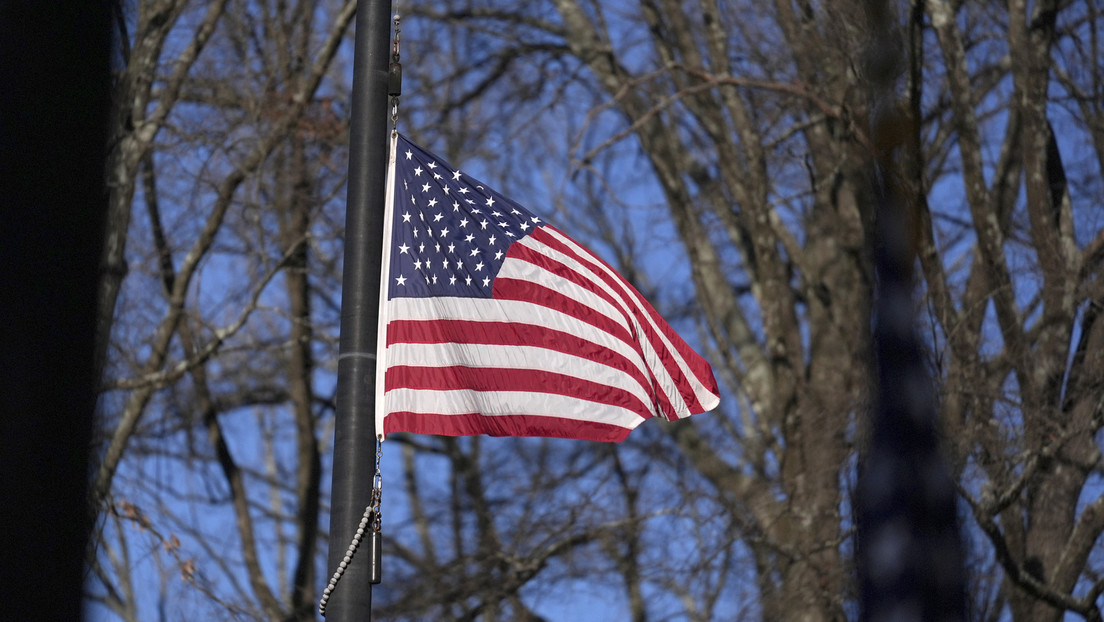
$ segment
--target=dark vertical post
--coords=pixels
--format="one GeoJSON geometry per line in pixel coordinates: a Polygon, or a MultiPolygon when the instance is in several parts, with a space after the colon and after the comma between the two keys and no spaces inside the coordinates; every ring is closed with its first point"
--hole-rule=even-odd
{"type": "Polygon", "coordinates": [[[85,556],[90,518],[87,494],[94,407],[101,377],[95,362],[96,292],[107,205],[104,175],[110,96],[111,8],[110,2],[11,0],[0,2],[0,316],[0,523],[0,600],[3,619],[80,620],[85,556]]]}
{"type": "MultiPolygon", "coordinates": [[[[374,398],[376,365],[375,354],[378,314],[378,287],[381,263],[387,144],[390,0],[360,0],[356,18],[348,184],[334,450],[328,572],[332,573],[342,560],[370,497],[375,464],[374,398]]],[[[327,619],[334,622],[371,620],[370,556],[365,551],[354,557],[328,600],[327,619]]]]}

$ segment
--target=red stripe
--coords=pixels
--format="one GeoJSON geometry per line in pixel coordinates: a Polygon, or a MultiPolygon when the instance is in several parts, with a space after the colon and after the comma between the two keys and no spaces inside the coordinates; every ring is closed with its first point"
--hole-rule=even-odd
{"type": "MultiPolygon", "coordinates": [[[[499,300],[519,301],[540,305],[571,316],[615,337],[634,347],[636,346],[635,340],[629,331],[625,326],[594,310],[573,298],[539,283],[499,276],[495,281],[493,288],[493,298],[499,300]]],[[[537,262],[525,260],[529,263],[537,262]]],[[[588,285],[584,280],[583,285],[588,285]]]]}
{"type": "Polygon", "coordinates": [[[625,439],[631,430],[613,424],[541,416],[521,415],[486,416],[476,413],[457,415],[445,415],[402,411],[388,414],[384,422],[384,434],[407,432],[422,434],[437,434],[451,436],[463,436],[483,434],[491,436],[519,436],[565,438],[609,442],[619,442],[625,439]]]}
{"type": "MultiPolygon", "coordinates": [[[[541,241],[581,262],[623,297],[627,296],[626,303],[637,312],[645,312],[653,322],[640,321],[648,340],[659,354],[664,366],[673,376],[691,412],[699,412],[704,410],[697,397],[681,370],[674,362],[675,357],[681,358],[699,383],[715,395],[720,396],[710,365],[678,335],[646,299],[603,260],[585,250],[581,254],[563,243],[548,232],[542,230],[534,232],[537,240],[541,241]],[[674,349],[673,354],[658,336],[653,326],[660,330],[674,349]],[[616,287],[618,282],[625,287],[616,287]],[[609,269],[603,271],[599,265],[609,269]]],[[[568,239],[572,239],[557,230],[556,232],[568,239]]],[[[579,249],[584,248],[576,242],[579,249]]]]}
{"type": "MultiPolygon", "coordinates": [[[[610,272],[625,286],[628,293],[636,301],[636,307],[649,315],[655,324],[667,338],[677,353],[687,364],[692,374],[715,395],[719,394],[711,366],[688,344],[680,336],[655,309],[642,294],[621,277],[620,274],[599,257],[591,254],[580,255],[560,242],[547,232],[541,232],[537,239],[549,239],[551,244],[581,261],[590,265],[592,269],[601,274],[608,283],[612,283],[614,278],[610,272]],[[594,267],[594,262],[606,268],[611,272],[601,271],[594,267]]],[[[556,230],[561,235],[569,239],[570,237],[556,230]]]]}
{"type": "MultiPolygon", "coordinates": [[[[519,244],[515,244],[510,247],[508,258],[529,263],[569,281],[592,293],[605,301],[615,309],[620,310],[623,305],[607,291],[592,280],[568,266],[534,249],[519,244]]],[[[572,314],[585,320],[589,316],[598,315],[584,305],[578,304],[581,311],[572,314]]],[[[501,277],[495,280],[494,297],[498,299],[499,293],[498,281],[505,280],[501,277]]],[[[545,290],[556,293],[556,295],[569,300],[574,300],[553,290],[542,286],[545,290]]],[[[630,342],[635,343],[635,339],[630,337],[630,342]]],[[[543,305],[543,300],[536,300],[543,305]]]]}
{"type": "MultiPolygon", "coordinates": [[[[624,315],[621,302],[592,280],[560,262],[520,244],[515,244],[510,247],[509,258],[524,261],[564,278],[591,292],[604,300],[624,315]]],[[[648,382],[649,392],[657,400],[656,407],[665,417],[672,420],[677,418],[675,411],[666,393],[660,389],[653,373],[649,368],[649,378],[648,382]]],[[[640,357],[641,362],[646,360],[635,332],[633,338],[628,342],[640,357]]],[[[600,315],[590,311],[585,318],[600,315]]],[[[626,318],[626,324],[630,326],[634,324],[630,318],[626,318]]],[[[673,376],[682,377],[674,370],[673,376]]]]}
{"type": "MultiPolygon", "coordinates": [[[[689,380],[675,361],[675,357],[681,357],[686,360],[691,371],[701,380],[701,369],[694,368],[704,368],[706,381],[701,383],[716,393],[716,387],[710,367],[682,340],[632,286],[599,268],[597,264],[609,266],[593,255],[580,255],[541,228],[530,235],[536,240],[578,261],[590,271],[595,279],[602,281],[613,291],[618,293],[616,298],[594,282],[567,266],[532,249],[516,244],[511,247],[509,256],[533,264],[570,280],[602,297],[616,308],[627,308],[629,313],[636,315],[646,313],[657,323],[676,351],[672,352],[657,335],[650,322],[639,316],[636,323],[644,334],[639,337],[647,340],[658,355],[663,366],[671,376],[684,403],[691,413],[704,411],[689,380]],[[516,254],[515,247],[520,247],[516,254]]],[[[658,381],[654,381],[655,388],[653,392],[659,399],[659,406],[664,415],[671,420],[677,419],[677,415],[665,393],[658,388],[658,381]]],[[[633,344],[639,351],[641,346],[633,344]]]]}
{"type": "MultiPolygon", "coordinates": [[[[711,366],[691,347],[671,327],[639,291],[621,277],[619,273],[598,256],[589,253],[581,254],[563,243],[549,232],[542,228],[533,232],[534,239],[550,246],[574,258],[588,267],[616,291],[625,291],[631,298],[630,303],[635,302],[634,307],[646,313],[668,339],[679,355],[702,384],[711,388],[714,394],[718,394],[711,366]],[[616,287],[615,281],[624,285],[624,290],[616,287]],[[608,271],[600,269],[599,265],[605,267],[608,271]]],[[[557,229],[547,227],[570,240],[571,238],[557,229]]],[[[653,341],[657,346],[657,350],[663,348],[662,342],[653,341]]],[[[585,247],[574,242],[581,249],[585,247]]]]}
{"type": "Polygon", "coordinates": [[[387,368],[385,379],[386,390],[403,388],[438,391],[465,389],[480,391],[502,391],[556,394],[596,403],[617,406],[637,413],[643,418],[650,418],[652,414],[650,407],[630,392],[619,387],[554,372],[527,369],[479,368],[460,366],[445,366],[423,367],[400,365],[387,368]]]}
{"type": "Polygon", "coordinates": [[[447,343],[538,347],[580,357],[621,371],[637,379],[646,392],[650,393],[649,384],[638,366],[620,353],[573,334],[544,327],[519,323],[483,322],[464,320],[396,320],[389,323],[387,329],[387,346],[403,343],[442,344],[447,343]]]}

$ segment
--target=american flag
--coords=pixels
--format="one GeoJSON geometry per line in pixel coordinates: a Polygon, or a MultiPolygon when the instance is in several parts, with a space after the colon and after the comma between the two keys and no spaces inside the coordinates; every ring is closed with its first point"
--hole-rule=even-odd
{"type": "Polygon", "coordinates": [[[634,288],[599,258],[525,208],[465,174],[400,135],[394,135],[389,173],[381,309],[377,392],[377,429],[383,434],[406,432],[449,435],[540,436],[620,442],[643,420],[659,415],[671,421],[714,408],[720,400],[711,368],[671,328],[634,288]]]}

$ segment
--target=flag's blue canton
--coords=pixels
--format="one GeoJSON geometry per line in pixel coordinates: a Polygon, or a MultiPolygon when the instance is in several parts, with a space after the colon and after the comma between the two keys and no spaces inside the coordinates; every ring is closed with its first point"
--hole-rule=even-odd
{"type": "Polygon", "coordinates": [[[490,297],[494,281],[511,244],[527,235],[541,224],[541,220],[521,206],[464,174],[399,135],[397,151],[388,298],[441,296],[490,297]]]}

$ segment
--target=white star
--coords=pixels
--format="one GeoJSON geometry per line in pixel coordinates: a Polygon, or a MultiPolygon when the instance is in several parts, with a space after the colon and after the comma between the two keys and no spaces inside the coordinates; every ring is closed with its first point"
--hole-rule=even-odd
{"type": "Polygon", "coordinates": [[[462,194],[465,194],[469,192],[468,188],[464,187],[463,187],[458,191],[462,194]]]}
{"type": "Polygon", "coordinates": [[[430,185],[431,184],[427,183],[422,186],[422,192],[425,193],[429,191],[430,185]]]}
{"type": "Polygon", "coordinates": [[[441,213],[439,213],[434,216],[434,222],[438,222],[443,218],[443,214],[441,213]]]}
{"type": "Polygon", "coordinates": [[[534,216],[532,219],[531,219],[533,223],[539,223],[540,221],[540,219],[539,218],[534,216]]]}
{"type": "Polygon", "coordinates": [[[465,283],[466,285],[470,285],[472,281],[472,277],[470,275],[465,278],[465,283]]]}
{"type": "Polygon", "coordinates": [[[400,276],[396,278],[397,285],[405,285],[406,278],[404,276],[400,276]]]}
{"type": "Polygon", "coordinates": [[[408,149],[405,153],[406,159],[408,160],[412,159],[412,152],[409,150],[408,149]]]}
{"type": "Polygon", "coordinates": [[[421,270],[422,265],[422,261],[420,259],[415,261],[414,266],[416,270],[421,270]]]}
{"type": "Polygon", "coordinates": [[[489,239],[489,243],[490,245],[494,245],[496,242],[496,236],[492,235],[489,239]]]}
{"type": "Polygon", "coordinates": [[[465,217],[459,222],[459,224],[462,228],[466,228],[468,221],[465,217]]]}
{"type": "Polygon", "coordinates": [[[501,212],[495,211],[493,211],[492,214],[493,217],[499,217],[502,215],[501,212]]]}
{"type": "Polygon", "coordinates": [[[445,195],[448,195],[450,191],[450,188],[447,186],[443,186],[442,189],[445,195]]]}
{"type": "Polygon", "coordinates": [[[419,245],[419,251],[420,253],[424,253],[425,248],[425,244],[423,243],[419,245]]]}
{"type": "Polygon", "coordinates": [[[401,254],[406,254],[409,249],[408,245],[402,244],[399,248],[401,254]]]}
{"type": "Polygon", "coordinates": [[[484,220],[480,223],[482,229],[486,229],[488,224],[489,223],[485,220],[484,220]]]}
{"type": "Polygon", "coordinates": [[[428,203],[429,208],[430,207],[434,207],[436,204],[437,203],[437,199],[436,198],[432,198],[428,203]]]}
{"type": "Polygon", "coordinates": [[[495,254],[495,260],[501,260],[503,255],[503,252],[501,251],[497,251],[495,254]]]}
{"type": "Polygon", "coordinates": [[[414,170],[415,176],[420,176],[422,172],[423,169],[419,166],[414,170]]]}
{"type": "Polygon", "coordinates": [[[431,169],[435,169],[437,166],[438,165],[434,162],[430,162],[427,166],[431,169]]]}
{"type": "Polygon", "coordinates": [[[449,280],[449,284],[451,285],[455,285],[456,281],[457,280],[455,275],[451,275],[449,280]]]}
{"type": "Polygon", "coordinates": [[[437,283],[438,278],[436,274],[435,273],[432,277],[432,283],[435,284],[437,283]]]}
{"type": "Polygon", "coordinates": [[[480,251],[480,249],[478,248],[473,248],[470,253],[470,257],[475,257],[480,251]]]}
{"type": "Polygon", "coordinates": [[[474,237],[474,235],[468,234],[464,239],[464,241],[469,243],[473,241],[474,237]]]}
{"type": "Polygon", "coordinates": [[[411,215],[407,212],[402,215],[404,224],[405,223],[410,221],[411,215]]]}
{"type": "Polygon", "coordinates": [[[442,237],[447,236],[448,232],[449,234],[449,229],[446,227],[441,230],[440,235],[442,237]]]}
{"type": "Polygon", "coordinates": [[[525,231],[529,228],[529,224],[524,222],[522,222],[520,226],[521,230],[525,231]]]}
{"type": "Polygon", "coordinates": [[[493,197],[489,197],[486,202],[486,205],[489,207],[493,206],[494,202],[494,198],[493,197]]]}
{"type": "Polygon", "coordinates": [[[481,271],[482,270],[484,266],[483,262],[478,262],[475,267],[476,272],[477,271],[481,271]]]}
{"type": "Polygon", "coordinates": [[[483,283],[482,283],[484,287],[488,287],[489,285],[490,280],[488,276],[483,279],[483,283]]]}
{"type": "Polygon", "coordinates": [[[453,172],[453,179],[455,180],[459,180],[461,175],[461,174],[460,170],[457,170],[453,172]]]}
{"type": "Polygon", "coordinates": [[[455,253],[455,245],[450,243],[448,247],[448,252],[453,253],[455,253]]]}

